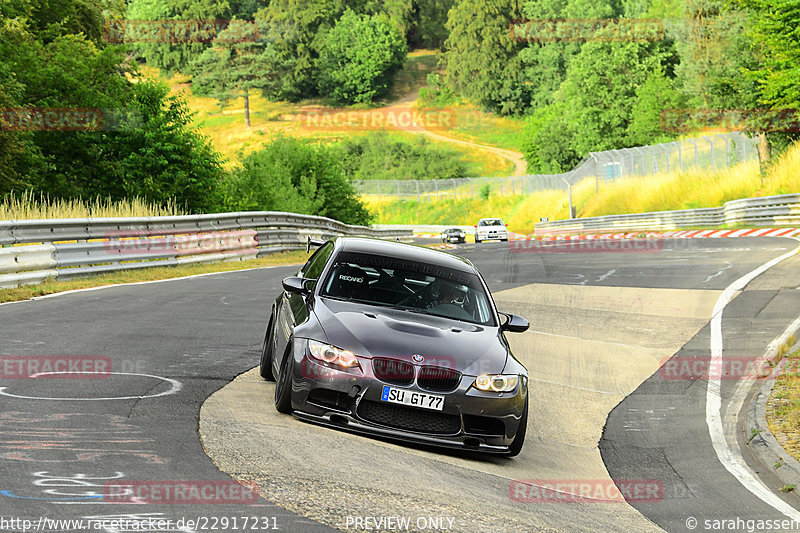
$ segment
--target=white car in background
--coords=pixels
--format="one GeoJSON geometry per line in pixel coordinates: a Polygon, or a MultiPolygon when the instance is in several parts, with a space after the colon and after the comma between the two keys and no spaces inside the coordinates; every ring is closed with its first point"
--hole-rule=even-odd
{"type": "Polygon", "coordinates": [[[479,243],[483,241],[493,240],[508,241],[508,231],[503,221],[498,218],[484,218],[479,221],[475,228],[475,242],[479,243]]]}

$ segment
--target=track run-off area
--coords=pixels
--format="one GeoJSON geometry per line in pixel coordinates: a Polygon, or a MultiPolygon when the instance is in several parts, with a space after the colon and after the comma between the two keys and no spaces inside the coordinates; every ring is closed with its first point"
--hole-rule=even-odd
{"type": "Polygon", "coordinates": [[[800,520],[798,496],[783,493],[770,465],[760,465],[749,456],[741,413],[759,382],[737,374],[740,364],[757,359],[800,317],[800,260],[795,239],[742,237],[727,239],[663,239],[658,246],[609,249],[515,248],[507,243],[465,244],[450,251],[471,259],[486,278],[499,310],[523,315],[532,322],[529,332],[506,335],[515,354],[529,369],[531,401],[525,447],[517,458],[499,458],[406,445],[311,425],[274,411],[273,384],[259,379],[256,370],[271,304],[283,278],[296,272],[299,266],[266,268],[80,291],[0,306],[0,357],[44,361],[53,356],[92,359],[104,363],[105,374],[38,375],[24,380],[5,371],[0,380],[0,516],[29,522],[40,531],[124,531],[123,520],[141,520],[139,531],[210,531],[215,519],[218,531],[246,530],[315,531],[704,531],[715,520],[800,520]],[[114,498],[114,486],[174,487],[177,482],[223,487],[212,504],[184,497],[114,498]],[[728,361],[731,372],[715,378],[695,371],[728,361]]]}

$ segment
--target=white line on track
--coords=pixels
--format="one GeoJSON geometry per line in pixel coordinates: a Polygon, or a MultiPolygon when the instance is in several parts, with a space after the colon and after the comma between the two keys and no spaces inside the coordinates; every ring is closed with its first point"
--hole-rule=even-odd
{"type": "Polygon", "coordinates": [[[603,281],[615,273],[616,273],[616,270],[614,269],[609,271],[603,275],[596,279],[596,282],[600,282],[603,281]]]}
{"type": "MultiPolygon", "coordinates": [[[[96,401],[144,399],[160,397],[177,393],[182,389],[182,383],[174,379],[149,374],[125,372],[107,372],[102,375],[115,375],[138,376],[153,378],[172,384],[170,389],[160,393],[149,395],[121,396],[115,397],[88,397],[84,398],[76,397],[38,397],[34,396],[18,395],[6,392],[7,387],[0,387],[0,395],[6,396],[19,399],[42,400],[57,401],[96,401]]],[[[43,372],[29,376],[32,377],[38,377],[46,375],[65,374],[97,374],[95,372],[67,371],[69,372],[43,372]]]]}
{"type": "Polygon", "coordinates": [[[198,278],[226,274],[247,272],[256,270],[280,268],[286,266],[302,266],[299,262],[298,264],[282,265],[276,265],[227,271],[214,272],[171,278],[138,282],[112,284],[94,287],[58,292],[46,295],[34,297],[30,299],[0,303],[0,306],[11,305],[63,296],[70,294],[106,289],[114,287],[127,286],[131,286],[160,283],[198,278]]]}
{"type": "MultiPolygon", "coordinates": [[[[800,521],[800,512],[781,499],[762,483],[746,465],[740,453],[733,453],[726,439],[721,414],[721,375],[709,375],[706,399],[706,421],[715,452],[722,465],[751,493],[792,520],[800,521]]],[[[726,288],[715,303],[711,323],[711,338],[710,342],[711,354],[710,368],[722,368],[723,349],[722,318],[724,309],[737,293],[755,278],[774,266],[798,253],[799,249],[795,249],[768,262],[738,279],[726,288]]]]}

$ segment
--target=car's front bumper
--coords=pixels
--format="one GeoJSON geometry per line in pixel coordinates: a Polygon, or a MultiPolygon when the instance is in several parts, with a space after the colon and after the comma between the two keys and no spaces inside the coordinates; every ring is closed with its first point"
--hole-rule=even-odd
{"type": "Polygon", "coordinates": [[[486,233],[484,234],[477,234],[476,237],[479,240],[508,240],[508,233],[486,233]]]}
{"type": "Polygon", "coordinates": [[[370,358],[359,358],[363,370],[355,372],[337,370],[310,358],[300,349],[301,356],[295,358],[292,389],[292,405],[295,416],[304,420],[351,431],[383,436],[389,438],[451,448],[468,449],[491,453],[505,453],[516,435],[525,404],[527,385],[521,382],[514,391],[506,393],[483,392],[472,387],[474,377],[464,376],[455,390],[445,393],[421,389],[417,385],[401,386],[385,383],[373,376],[370,358]],[[381,400],[382,388],[387,385],[394,388],[445,396],[443,411],[437,411],[393,404],[381,400]],[[412,427],[417,419],[424,420],[418,427],[412,427]],[[431,427],[448,427],[444,430],[430,430],[431,427]],[[395,423],[392,418],[396,413],[401,420],[395,423]]]}

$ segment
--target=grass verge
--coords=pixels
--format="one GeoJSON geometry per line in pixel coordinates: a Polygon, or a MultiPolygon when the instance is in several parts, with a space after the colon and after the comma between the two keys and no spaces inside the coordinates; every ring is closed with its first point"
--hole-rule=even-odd
{"type": "Polygon", "coordinates": [[[92,277],[64,281],[52,280],[36,285],[28,285],[20,287],[7,289],[0,289],[0,303],[25,300],[40,296],[73,290],[98,287],[110,285],[170,279],[194,275],[275,266],[301,264],[308,259],[309,254],[303,251],[280,252],[249,261],[186,265],[121,271],[92,277]]]}
{"type": "Polygon", "coordinates": [[[783,369],[778,376],[767,404],[767,422],[770,430],[778,441],[790,455],[800,461],[800,371],[800,348],[790,351],[791,347],[796,343],[793,336],[782,348],[783,369]]]}

